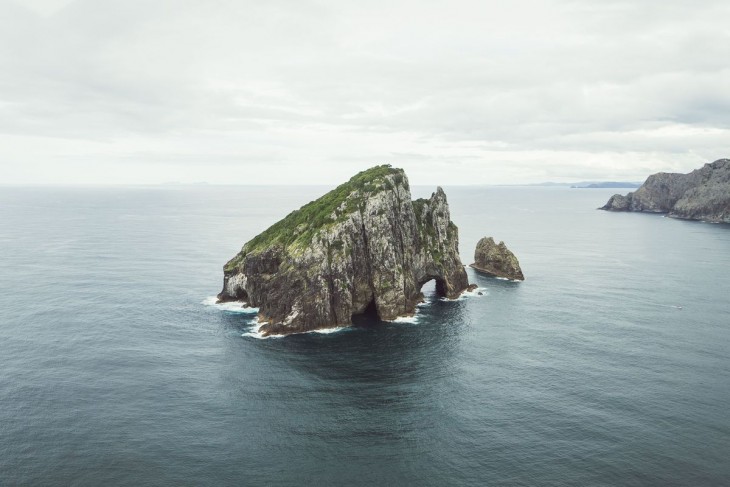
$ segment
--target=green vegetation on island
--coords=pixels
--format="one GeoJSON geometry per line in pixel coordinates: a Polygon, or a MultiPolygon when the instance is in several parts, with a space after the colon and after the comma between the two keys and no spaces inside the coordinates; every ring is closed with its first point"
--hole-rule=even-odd
{"type": "Polygon", "coordinates": [[[273,246],[290,247],[302,247],[310,244],[315,234],[323,228],[343,220],[352,212],[361,208],[364,203],[364,198],[393,187],[387,176],[393,175],[395,184],[402,184],[405,179],[403,170],[384,164],[359,172],[347,181],[321,197],[292,212],[244,245],[241,252],[226,264],[224,269],[228,271],[236,268],[247,254],[260,252],[273,246]]]}

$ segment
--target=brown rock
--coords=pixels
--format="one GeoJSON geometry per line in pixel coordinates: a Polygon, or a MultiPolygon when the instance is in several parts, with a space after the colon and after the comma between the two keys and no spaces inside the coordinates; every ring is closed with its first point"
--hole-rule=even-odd
{"type": "Polygon", "coordinates": [[[470,267],[492,276],[505,278],[518,281],[523,281],[524,277],[517,258],[506,246],[503,241],[497,245],[492,237],[483,237],[478,243],[475,250],[475,261],[470,267]]]}

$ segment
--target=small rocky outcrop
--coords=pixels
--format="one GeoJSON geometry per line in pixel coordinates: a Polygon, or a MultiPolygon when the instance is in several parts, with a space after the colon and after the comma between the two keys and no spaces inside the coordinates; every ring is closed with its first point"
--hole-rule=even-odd
{"type": "Polygon", "coordinates": [[[730,159],[719,159],[687,174],[671,173],[658,173],[650,176],[638,190],[625,196],[619,194],[612,196],[602,210],[666,213],[671,217],[712,222],[730,223],[730,159]]]}
{"type": "Polygon", "coordinates": [[[502,240],[497,245],[492,237],[483,237],[477,244],[474,257],[475,262],[469,266],[477,270],[496,277],[500,277],[518,281],[523,281],[524,277],[517,258],[507,247],[502,240]]]}
{"type": "Polygon", "coordinates": [[[438,294],[450,298],[458,297],[469,285],[458,251],[458,229],[451,220],[446,196],[440,186],[429,198],[412,201],[408,181],[403,170],[384,165],[361,172],[329,193],[293,212],[244,245],[241,251],[224,266],[224,284],[218,301],[243,300],[250,306],[259,308],[260,331],[265,335],[295,333],[330,327],[350,325],[353,314],[371,313],[386,321],[415,313],[416,305],[422,301],[421,286],[434,278],[438,294]]]}

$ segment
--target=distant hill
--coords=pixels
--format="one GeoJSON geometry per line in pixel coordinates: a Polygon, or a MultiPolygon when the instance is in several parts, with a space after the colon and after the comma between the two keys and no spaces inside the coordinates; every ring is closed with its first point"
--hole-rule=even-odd
{"type": "Polygon", "coordinates": [[[639,188],[642,184],[639,182],[622,182],[608,181],[610,182],[602,181],[583,181],[581,182],[569,183],[551,182],[547,182],[532,184],[529,186],[558,187],[583,188],[639,188]]]}
{"type": "Polygon", "coordinates": [[[571,186],[571,188],[592,188],[590,189],[599,188],[639,188],[641,185],[641,183],[631,182],[596,182],[594,183],[577,183],[571,186]]]}

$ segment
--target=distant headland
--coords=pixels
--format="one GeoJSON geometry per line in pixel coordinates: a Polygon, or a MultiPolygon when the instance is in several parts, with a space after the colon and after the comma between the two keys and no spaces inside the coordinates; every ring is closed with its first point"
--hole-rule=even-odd
{"type": "Polygon", "coordinates": [[[612,196],[602,210],[660,213],[666,213],[671,217],[720,223],[730,223],[730,159],[719,159],[687,174],[673,173],[658,173],[650,176],[638,190],[624,196],[619,194],[612,196]]]}
{"type": "Polygon", "coordinates": [[[608,181],[606,182],[582,183],[578,183],[571,185],[571,188],[584,189],[594,189],[617,188],[639,188],[641,185],[641,183],[627,182],[622,182],[608,181]]]}

